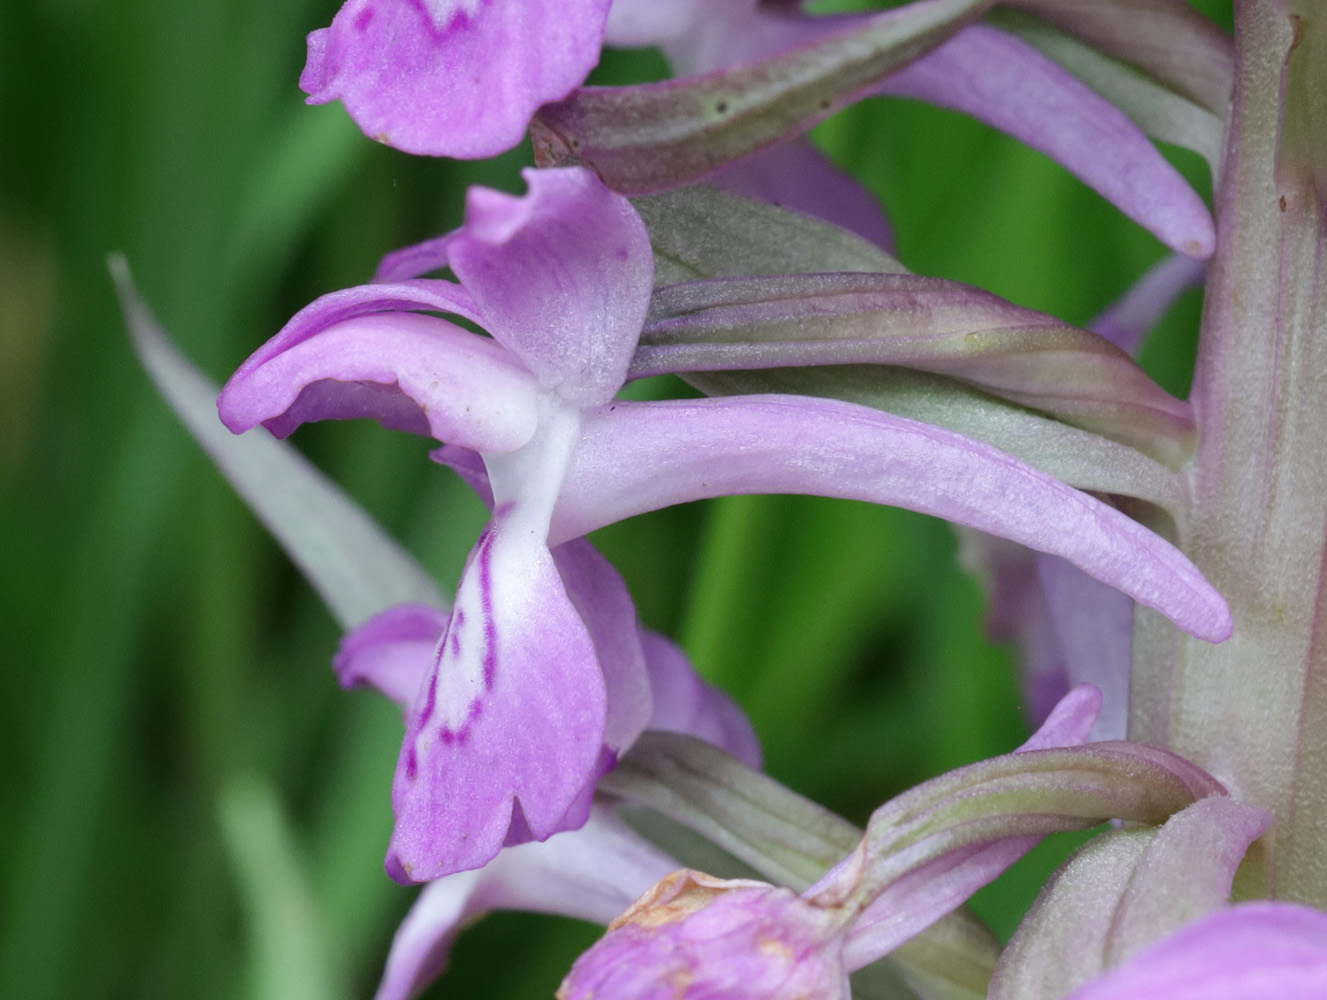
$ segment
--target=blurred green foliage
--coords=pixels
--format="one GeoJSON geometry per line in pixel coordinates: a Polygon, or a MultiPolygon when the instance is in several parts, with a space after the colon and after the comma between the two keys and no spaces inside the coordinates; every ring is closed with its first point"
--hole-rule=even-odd
{"type": "MultiPolygon", "coordinates": [[[[469,183],[518,191],[525,150],[479,164],[414,159],[363,139],[338,107],[306,108],[296,86],[306,32],[331,20],[334,0],[235,0],[217,5],[148,0],[9,0],[0,7],[0,572],[0,666],[0,996],[18,998],[351,998],[371,995],[392,930],[413,896],[382,874],[400,717],[370,693],[340,693],[327,666],[338,637],[331,620],[156,397],[130,355],[103,262],[108,251],[125,251],[147,298],[186,351],[218,380],[315,295],[365,280],[383,252],[456,225],[469,183]]],[[[859,822],[884,798],[943,769],[1010,749],[1024,733],[1008,654],[983,642],[980,591],[955,565],[956,542],[947,526],[898,511],[805,498],[756,496],[661,512],[604,530],[597,540],[627,576],[646,622],[682,639],[702,670],[737,696],[756,719],[774,775],[859,822]]],[[[1162,253],[1159,245],[1042,157],[969,120],[907,102],[868,101],[823,125],[816,138],[889,204],[904,260],[916,270],[980,284],[1021,303],[1085,322],[1162,253]]],[[[477,500],[424,457],[427,444],[365,426],[307,428],[296,439],[451,586],[484,514],[477,500]]],[[[545,997],[595,930],[566,922],[503,914],[466,935],[436,996],[545,997]]],[[[1054,845],[1021,876],[983,895],[978,907],[1006,933],[1064,847],[1054,845]]],[[[1151,354],[1182,391],[1197,316],[1197,297],[1178,308],[1151,354]]],[[[611,55],[598,80],[645,79],[662,71],[658,54],[611,55]]]]}

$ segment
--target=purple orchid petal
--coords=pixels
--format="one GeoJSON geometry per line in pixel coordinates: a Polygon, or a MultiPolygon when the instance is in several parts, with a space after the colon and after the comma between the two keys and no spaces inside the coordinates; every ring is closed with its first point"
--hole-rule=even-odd
{"type": "Polygon", "coordinates": [[[961,548],[961,564],[982,579],[986,595],[985,629],[991,640],[1015,643],[1024,701],[1024,713],[1033,725],[1040,725],[1068,690],[1067,671],[1036,570],[1036,561],[1043,556],[1020,545],[969,529],[961,529],[959,533],[961,548]]]}
{"type": "Polygon", "coordinates": [[[1132,641],[1133,604],[1128,597],[1061,559],[1014,546],[1001,539],[966,532],[966,564],[976,566],[988,575],[988,628],[993,638],[1017,642],[1027,715],[1038,724],[1071,685],[1086,683],[1100,689],[1104,704],[1091,733],[1092,741],[1126,738],[1132,641]]]}
{"type": "Polygon", "coordinates": [[[313,105],[341,99],[350,115],[368,136],[407,152],[469,158],[490,157],[520,143],[532,114],[541,104],[567,96],[597,63],[610,0],[523,0],[518,4],[486,0],[349,0],[328,27],[309,35],[308,61],[299,83],[313,105]]]}
{"type": "Polygon", "coordinates": [[[635,606],[624,582],[614,567],[585,539],[577,539],[560,546],[551,554],[572,603],[589,630],[606,686],[607,710],[604,745],[616,754],[624,752],[646,727],[652,715],[651,677],[648,673],[635,606]]]}
{"type": "Polygon", "coordinates": [[[557,834],[547,841],[506,848],[484,869],[454,874],[427,884],[396,933],[375,1000],[407,1000],[417,995],[443,971],[453,942],[461,928],[486,912],[505,909],[552,913],[606,925],[677,864],[630,830],[605,807],[595,807],[583,829],[557,834]]]}
{"type": "Polygon", "coordinates": [[[543,839],[584,822],[588,801],[586,791],[601,773],[607,695],[592,638],[568,597],[544,542],[521,531],[505,531],[501,511],[473,549],[434,668],[411,708],[406,737],[392,790],[396,824],[386,865],[399,881],[423,881],[486,864],[506,843],[543,839]]]}
{"type": "Polygon", "coordinates": [[[983,25],[974,25],[945,44],[887,79],[880,88],[882,93],[913,98],[973,115],[1052,157],[1175,250],[1196,258],[1209,258],[1215,247],[1215,232],[1210,214],[1199,196],[1123,113],[1042,53],[1017,38],[983,25]]]}
{"type": "Polygon", "coordinates": [[[1092,684],[1081,684],[1069,691],[1053,708],[1034,734],[1013,752],[1021,753],[1058,747],[1078,746],[1086,742],[1097,721],[1103,705],[1102,692],[1092,684]]]}
{"type": "Polygon", "coordinates": [[[722,749],[755,770],[761,767],[763,755],[758,738],[743,710],[727,695],[700,677],[681,648],[665,637],[651,630],[642,630],[641,640],[644,648],[653,694],[654,708],[649,724],[649,729],[681,733],[694,736],[722,749]]]}
{"type": "Polygon", "coordinates": [[[1037,574],[1049,617],[1064,664],[1066,684],[1086,683],[1099,687],[1103,698],[1102,710],[1092,733],[1093,740],[1124,739],[1127,733],[1130,676],[1132,657],[1133,604],[1123,593],[1104,584],[1063,559],[1039,554],[1036,560],[1037,574]]]}
{"type": "Polygon", "coordinates": [[[609,933],[577,961],[557,993],[558,1000],[675,1000],[682,997],[752,1000],[772,998],[807,1000],[849,1000],[851,993],[841,956],[844,914],[810,905],[790,890],[751,880],[719,880],[696,871],[676,871],[647,893],[610,926],[609,933]]]}
{"type": "Polygon", "coordinates": [[[449,249],[457,231],[453,231],[389,253],[382,259],[374,276],[374,281],[380,283],[391,283],[407,281],[450,266],[449,249]]]}
{"type": "Polygon", "coordinates": [[[754,8],[758,0],[725,0],[719,5],[710,0],[669,0],[665,4],[655,0],[614,0],[605,29],[605,44],[618,47],[668,46],[669,42],[685,37],[700,29],[713,14],[717,6],[725,9],[743,7],[754,8]]]}
{"type": "Polygon", "coordinates": [[[429,672],[437,644],[447,627],[450,617],[448,613],[424,604],[405,604],[386,609],[347,635],[342,641],[332,664],[343,688],[371,686],[405,709],[414,700],[429,672]]]}
{"type": "Polygon", "coordinates": [[[1224,792],[1216,781],[1180,757],[1139,744],[1117,743],[1085,747],[1027,750],[962,768],[912,789],[875,811],[858,848],[804,895],[820,906],[860,906],[845,955],[851,968],[881,957],[954,908],[971,893],[1000,874],[1046,834],[1086,828],[1112,817],[1155,823],[1199,798],[1224,792]]]}
{"type": "Polygon", "coordinates": [[[653,257],[646,229],[628,200],[605,187],[591,172],[580,168],[524,171],[530,193],[519,198],[484,188],[470,189],[465,225],[456,233],[447,251],[452,268],[480,307],[485,330],[522,360],[546,389],[553,389],[565,400],[580,407],[605,403],[622,386],[647,310],[653,282],[653,257]]]}
{"type": "Polygon", "coordinates": [[[686,501],[731,494],[784,492],[843,497],[899,506],[944,517],[1062,557],[1210,642],[1227,638],[1232,626],[1226,603],[1177,549],[1123,514],[992,447],[954,433],[862,406],[825,399],[769,395],[651,403],[620,402],[587,414],[581,438],[560,495],[550,538],[557,543],[632,515],[686,501]]]}
{"type": "Polygon", "coordinates": [[[1248,903],[1219,912],[1190,925],[1136,956],[1133,960],[1072,993],[1066,1000],[1317,1000],[1327,994],[1327,913],[1291,903],[1248,903]]]}
{"type": "Polygon", "coordinates": [[[412,313],[372,313],[341,321],[257,363],[252,359],[229,380],[217,403],[224,424],[237,433],[261,422],[279,436],[286,436],[305,421],[369,417],[390,428],[405,430],[488,452],[510,452],[529,441],[538,426],[538,391],[531,377],[510,354],[490,340],[475,335],[439,318],[412,313]]]}
{"type": "Polygon", "coordinates": [[[276,334],[251,355],[237,371],[231,380],[250,374],[277,356],[345,320],[368,314],[400,312],[439,312],[456,314],[474,322],[480,322],[480,314],[470,294],[461,286],[449,281],[424,279],[358,286],[324,295],[302,309],[276,334]]]}
{"type": "Polygon", "coordinates": [[[1093,320],[1088,327],[1132,355],[1136,353],[1144,338],[1184,292],[1201,285],[1206,275],[1207,263],[1176,254],[1165,258],[1151,269],[1121,298],[1093,320]]]}
{"type": "MultiPolygon", "coordinates": [[[[683,651],[675,643],[651,629],[639,629],[639,643],[644,654],[652,706],[647,728],[692,735],[724,750],[752,768],[759,769],[764,759],[759,740],[744,711],[724,692],[701,679],[683,651]]],[[[602,565],[597,572],[603,573],[599,587],[614,589],[621,582],[617,572],[589,543],[575,539],[552,550],[574,602],[582,584],[568,580],[568,563],[574,560],[602,565]],[[617,583],[607,584],[608,573],[617,583]]],[[[491,508],[493,500],[487,472],[481,458],[471,450],[447,446],[432,452],[431,458],[454,469],[491,508]]],[[[615,681],[608,666],[604,666],[609,692],[609,730],[614,727],[613,690],[615,681]]],[[[594,618],[587,619],[603,664],[604,657],[594,618]]],[[[581,598],[582,616],[586,602],[581,598]]],[[[620,635],[617,641],[628,647],[620,635]]]]}
{"type": "Polygon", "coordinates": [[[952,851],[920,867],[898,879],[866,908],[851,929],[844,950],[844,961],[849,971],[856,971],[890,953],[960,906],[978,890],[1005,872],[1044,838],[1035,835],[1008,838],[952,851]]]}
{"type": "Polygon", "coordinates": [[[892,229],[877,197],[816,149],[807,138],[798,138],[775,146],[723,168],[706,178],[706,182],[736,195],[754,198],[840,226],[888,250],[895,245],[892,229]]]}

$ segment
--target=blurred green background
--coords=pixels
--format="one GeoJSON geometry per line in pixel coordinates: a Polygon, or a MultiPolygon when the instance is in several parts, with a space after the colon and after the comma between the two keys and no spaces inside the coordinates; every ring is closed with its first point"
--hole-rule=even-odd
{"type": "MultiPolygon", "coordinates": [[[[415,893],[392,884],[380,866],[391,823],[389,789],[401,732],[398,712],[370,693],[341,693],[327,665],[339,638],[332,620],[153,393],[128,349],[104,262],[108,251],[126,252],[144,295],[185,350],[218,381],[312,297],[367,279],[382,253],[457,225],[465,186],[476,182],[518,192],[525,149],[482,164],[413,159],[364,139],[337,106],[306,108],[297,87],[306,32],[329,22],[335,1],[8,0],[0,6],[0,653],[0,998],[347,998],[371,996],[394,927],[415,893]]],[[[956,542],[947,526],[898,511],[802,498],[759,497],[667,510],[602,532],[596,540],[627,576],[645,622],[683,640],[701,670],[737,696],[753,715],[775,776],[859,822],[885,797],[940,770],[1010,749],[1025,733],[1008,654],[983,642],[980,589],[955,567],[956,542]]],[[[867,101],[821,127],[816,138],[885,198],[898,231],[901,257],[915,270],[977,283],[1019,302],[1084,323],[1163,253],[1160,246],[1045,159],[964,118],[904,102],[867,101]]],[[[366,426],[339,424],[303,429],[297,442],[453,587],[484,511],[445,471],[425,461],[426,443],[366,426]]],[[[498,915],[466,934],[434,996],[546,997],[596,929],[550,918],[498,915]]],[[[979,909],[1005,933],[1066,844],[1053,845],[979,900],[979,909]]],[[[1182,392],[1200,304],[1195,294],[1180,304],[1149,352],[1170,386],[1182,392]]],[[[595,80],[643,79],[662,71],[658,54],[610,54],[595,80]]],[[[1196,157],[1177,160],[1196,177],[1196,157]]]]}

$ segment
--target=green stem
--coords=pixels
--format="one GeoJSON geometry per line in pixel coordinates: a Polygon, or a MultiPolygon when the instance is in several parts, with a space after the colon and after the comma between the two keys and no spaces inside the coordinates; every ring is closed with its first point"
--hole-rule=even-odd
{"type": "Polygon", "coordinates": [[[1194,500],[1182,545],[1229,602],[1237,625],[1232,639],[1218,647],[1176,633],[1150,615],[1141,615],[1136,637],[1131,736],[1180,752],[1224,780],[1235,795],[1271,810],[1277,822],[1263,841],[1257,878],[1244,880],[1254,893],[1327,905],[1327,872],[1322,845],[1327,842],[1327,647],[1322,622],[1324,552],[1327,548],[1327,291],[1327,239],[1319,175],[1324,168],[1312,122],[1321,120],[1320,98],[1311,81],[1321,77],[1324,10],[1310,10],[1320,21],[1288,13],[1282,0],[1236,0],[1236,83],[1218,206],[1218,248],[1211,267],[1193,399],[1202,442],[1191,472],[1194,500]]]}

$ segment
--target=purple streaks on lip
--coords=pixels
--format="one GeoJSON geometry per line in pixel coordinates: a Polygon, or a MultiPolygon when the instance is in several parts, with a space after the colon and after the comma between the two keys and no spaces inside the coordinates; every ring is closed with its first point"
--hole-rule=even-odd
{"type": "MultiPolygon", "coordinates": [[[[460,629],[464,627],[465,617],[463,610],[458,609],[454,612],[451,626],[448,630],[448,637],[451,644],[451,649],[453,656],[459,657],[462,647],[460,633],[460,629]]],[[[441,659],[441,653],[440,651],[439,663],[441,659]]]]}
{"type": "MultiPolygon", "coordinates": [[[[478,563],[480,594],[480,610],[484,648],[482,657],[484,692],[492,690],[497,669],[497,633],[492,604],[492,566],[493,523],[489,523],[481,533],[475,557],[478,563]]],[[[418,725],[421,730],[434,712],[437,677],[443,666],[449,647],[454,659],[459,659],[463,651],[462,629],[467,621],[464,611],[458,607],[453,613],[446,632],[438,648],[436,666],[430,681],[424,707],[420,713],[418,725]]],[[[470,728],[482,712],[482,698],[476,697],[469,705],[465,717],[457,727],[440,725],[438,740],[445,745],[465,744],[470,728]]],[[[406,769],[408,778],[414,778],[411,760],[407,759],[406,769]]]]}
{"type": "Polygon", "coordinates": [[[497,666],[497,635],[492,606],[491,557],[491,537],[485,537],[479,554],[480,564],[480,586],[485,644],[483,663],[485,691],[492,690],[497,666]]]}
{"type": "Polygon", "coordinates": [[[437,681],[438,677],[436,668],[430,676],[425,702],[419,716],[418,724],[421,728],[426,725],[435,710],[437,681]]]}

